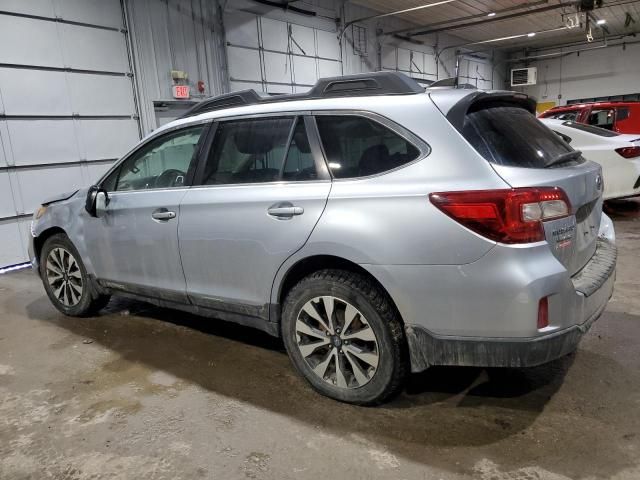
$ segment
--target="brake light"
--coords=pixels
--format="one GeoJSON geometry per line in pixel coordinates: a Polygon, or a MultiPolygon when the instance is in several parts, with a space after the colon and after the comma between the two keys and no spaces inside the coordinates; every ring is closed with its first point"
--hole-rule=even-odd
{"type": "Polygon", "coordinates": [[[541,329],[549,326],[548,311],[548,297],[540,298],[539,305],[537,323],[537,329],[541,329]]]}
{"type": "Polygon", "coordinates": [[[571,214],[571,204],[563,190],[556,187],[540,187],[538,188],[519,188],[495,190],[465,191],[432,193],[429,197],[434,205],[450,217],[471,230],[489,239],[506,244],[531,243],[544,240],[543,221],[566,217],[571,214]]]}
{"type": "Polygon", "coordinates": [[[617,153],[623,157],[628,159],[638,157],[640,156],[640,146],[632,146],[628,147],[624,147],[616,149],[615,150],[617,153]]]}

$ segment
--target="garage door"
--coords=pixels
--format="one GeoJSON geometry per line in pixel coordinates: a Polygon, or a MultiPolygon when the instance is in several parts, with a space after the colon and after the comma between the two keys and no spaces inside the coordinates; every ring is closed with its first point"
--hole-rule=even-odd
{"type": "Polygon", "coordinates": [[[0,243],[0,267],[28,261],[26,248],[31,214],[44,198],[91,184],[140,138],[121,4],[118,0],[2,0],[0,11],[0,243]]]}
{"type": "Polygon", "coordinates": [[[270,93],[294,93],[308,90],[318,78],[341,75],[340,49],[336,32],[323,30],[272,19],[245,12],[238,11],[225,13],[225,25],[230,86],[231,90],[253,89],[270,93]]]}
{"type": "Polygon", "coordinates": [[[426,80],[433,81],[437,80],[437,72],[434,54],[421,52],[416,50],[402,48],[397,46],[384,44],[382,47],[382,66],[383,70],[389,70],[401,72],[417,80],[426,80]]]}

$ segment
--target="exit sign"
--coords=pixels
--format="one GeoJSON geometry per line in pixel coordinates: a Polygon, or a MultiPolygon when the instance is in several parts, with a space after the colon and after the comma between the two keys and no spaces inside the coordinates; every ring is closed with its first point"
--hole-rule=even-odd
{"type": "Polygon", "coordinates": [[[179,99],[186,99],[190,98],[190,87],[185,85],[174,85],[172,88],[173,96],[174,98],[179,99]]]}

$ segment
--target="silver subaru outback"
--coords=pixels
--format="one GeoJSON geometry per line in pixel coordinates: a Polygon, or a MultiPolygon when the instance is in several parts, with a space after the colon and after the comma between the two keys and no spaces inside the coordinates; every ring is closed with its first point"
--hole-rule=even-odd
{"type": "Polygon", "coordinates": [[[421,87],[411,79],[393,72],[321,79],[308,93],[267,98],[252,91],[236,92],[201,102],[183,117],[156,130],[114,165],[94,186],[48,200],[35,213],[32,228],[32,261],[54,306],[67,315],[87,317],[106,305],[111,294],[130,296],[162,306],[250,326],[281,337],[295,367],[318,392],[338,400],[358,404],[377,404],[399,391],[406,375],[436,365],[523,367],[545,363],[574,351],[591,324],[600,316],[612,294],[617,256],[612,222],[602,213],[602,179],[600,166],[587,160],[536,119],[533,99],[514,92],[421,87]]]}

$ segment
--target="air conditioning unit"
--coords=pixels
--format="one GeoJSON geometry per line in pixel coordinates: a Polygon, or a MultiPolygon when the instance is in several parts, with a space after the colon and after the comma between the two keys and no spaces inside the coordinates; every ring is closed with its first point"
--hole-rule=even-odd
{"type": "Polygon", "coordinates": [[[531,67],[529,68],[520,68],[511,70],[511,86],[520,86],[535,85],[537,82],[537,67],[531,67]]]}

